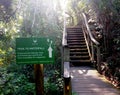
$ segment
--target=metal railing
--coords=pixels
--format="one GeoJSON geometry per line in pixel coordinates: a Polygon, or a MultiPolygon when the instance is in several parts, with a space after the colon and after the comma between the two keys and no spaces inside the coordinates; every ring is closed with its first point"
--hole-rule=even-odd
{"type": "Polygon", "coordinates": [[[83,12],[82,15],[82,16],[84,20],[82,25],[84,26],[82,26],[84,34],[88,48],[89,54],[91,58],[91,62],[95,63],[95,53],[96,55],[97,64],[93,64],[96,65],[99,72],[100,72],[100,63],[101,59],[100,54],[100,44],[93,36],[90,30],[86,16],[83,12]]]}

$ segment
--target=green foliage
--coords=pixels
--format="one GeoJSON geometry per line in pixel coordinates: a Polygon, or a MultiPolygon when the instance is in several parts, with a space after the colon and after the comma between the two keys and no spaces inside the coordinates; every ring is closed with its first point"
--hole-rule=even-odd
{"type": "MultiPolygon", "coordinates": [[[[2,66],[0,68],[0,95],[18,95],[16,94],[21,95],[35,95],[35,88],[33,69],[33,65],[19,65],[12,63],[11,64],[2,66]]],[[[59,63],[59,65],[57,64],[52,64],[54,65],[50,64],[52,65],[45,65],[44,68],[44,72],[45,70],[44,75],[45,75],[44,82],[45,95],[62,95],[63,91],[63,80],[62,80],[60,71],[61,67],[59,63]]]]}
{"type": "Polygon", "coordinates": [[[63,82],[62,78],[58,77],[58,75],[54,74],[55,73],[54,70],[52,74],[52,71],[51,74],[55,75],[53,76],[49,76],[45,77],[44,85],[45,91],[45,95],[51,95],[49,94],[54,95],[62,95],[63,93],[63,82]],[[49,77],[49,78],[48,79],[48,77],[49,77]]]}
{"type": "Polygon", "coordinates": [[[16,94],[21,95],[35,95],[35,84],[31,82],[29,81],[32,81],[28,79],[24,73],[20,72],[21,69],[21,72],[23,67],[18,65],[12,64],[11,63],[8,67],[6,66],[1,66],[0,69],[0,95],[18,95],[16,94]]]}
{"type": "Polygon", "coordinates": [[[45,83],[44,87],[45,85],[45,95],[51,95],[49,94],[56,95],[61,95],[63,93],[59,91],[58,86],[54,83],[45,83]]]}
{"type": "Polygon", "coordinates": [[[67,6],[66,10],[67,8],[66,12],[68,16],[67,17],[67,21],[68,25],[78,25],[80,23],[81,19],[80,15],[82,11],[83,12],[84,12],[88,11],[88,7],[89,3],[88,5],[87,0],[69,0],[67,4],[67,6]]]}
{"type": "Polygon", "coordinates": [[[51,95],[49,94],[54,95],[62,95],[63,93],[63,79],[61,77],[61,63],[60,59],[56,61],[55,64],[48,64],[44,65],[44,75],[45,73],[44,77],[45,75],[44,81],[45,91],[45,95],[51,95]]]}

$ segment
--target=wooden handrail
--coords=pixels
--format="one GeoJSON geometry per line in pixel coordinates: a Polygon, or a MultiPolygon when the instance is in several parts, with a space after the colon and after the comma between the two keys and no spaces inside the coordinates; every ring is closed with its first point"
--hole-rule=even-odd
{"type": "Polygon", "coordinates": [[[86,27],[90,37],[91,41],[97,45],[101,45],[100,44],[93,36],[88,25],[87,19],[84,13],[82,13],[82,14],[84,18],[86,27]]]}
{"type": "Polygon", "coordinates": [[[83,12],[82,15],[84,19],[84,23],[83,23],[83,26],[85,24],[85,26],[87,30],[86,31],[84,31],[87,34],[85,35],[87,40],[89,44],[89,48],[92,48],[87,50],[91,50],[91,54],[90,55],[91,55],[91,61],[93,61],[94,63],[95,59],[94,58],[95,49],[94,48],[96,48],[97,49],[96,55],[97,55],[97,68],[100,73],[100,63],[101,63],[101,56],[100,56],[100,43],[93,36],[90,30],[89,26],[87,21],[86,15],[83,12]],[[94,47],[94,45],[93,44],[95,44],[96,45],[96,47],[94,47]],[[88,37],[88,39],[87,38],[88,37]],[[90,43],[89,42],[90,42],[90,43]]]}

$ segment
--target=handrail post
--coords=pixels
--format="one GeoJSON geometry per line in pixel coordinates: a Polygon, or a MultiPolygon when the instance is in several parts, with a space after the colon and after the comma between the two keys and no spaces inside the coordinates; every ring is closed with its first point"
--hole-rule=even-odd
{"type": "Polygon", "coordinates": [[[63,65],[64,71],[63,69],[64,77],[63,75],[64,83],[64,95],[71,95],[71,83],[70,70],[69,56],[69,50],[67,46],[64,46],[63,49],[63,65]]]}
{"type": "Polygon", "coordinates": [[[99,73],[101,73],[101,68],[100,70],[101,63],[100,65],[101,61],[100,50],[100,48],[97,44],[97,68],[99,73]]]}
{"type": "Polygon", "coordinates": [[[93,63],[94,59],[94,47],[92,41],[91,43],[91,48],[92,58],[91,60],[93,63]]]}
{"type": "Polygon", "coordinates": [[[67,78],[64,78],[64,95],[71,95],[72,94],[71,87],[71,77],[67,78]]]}
{"type": "MultiPolygon", "coordinates": [[[[66,45],[64,42],[63,47],[63,52],[62,50],[63,54],[62,58],[63,56],[63,61],[62,66],[63,64],[62,68],[63,66],[63,71],[64,75],[63,73],[64,85],[64,95],[71,95],[72,94],[71,89],[71,83],[70,70],[69,56],[69,49],[66,42],[66,45]]],[[[67,40],[65,39],[67,38],[63,39],[63,40],[67,40]]]]}
{"type": "Polygon", "coordinates": [[[70,71],[70,67],[69,62],[64,62],[64,95],[71,95],[71,82],[70,71]]]}

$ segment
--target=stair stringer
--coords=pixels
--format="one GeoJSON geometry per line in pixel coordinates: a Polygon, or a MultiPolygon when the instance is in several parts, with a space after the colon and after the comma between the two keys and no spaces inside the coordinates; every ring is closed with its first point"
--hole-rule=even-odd
{"type": "Polygon", "coordinates": [[[90,52],[90,49],[88,44],[87,37],[86,37],[84,29],[82,27],[82,31],[85,39],[85,42],[87,46],[88,51],[90,58],[91,62],[92,60],[92,56],[90,52]]]}

